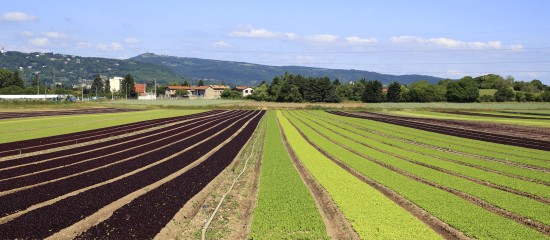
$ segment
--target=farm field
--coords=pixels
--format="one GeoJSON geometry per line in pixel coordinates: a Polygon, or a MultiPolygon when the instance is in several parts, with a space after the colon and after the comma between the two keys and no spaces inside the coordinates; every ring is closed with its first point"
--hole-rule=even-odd
{"type": "MultiPolygon", "coordinates": [[[[516,125],[526,126],[543,127],[550,128],[550,120],[547,116],[521,115],[514,115],[507,113],[500,113],[497,111],[483,111],[478,115],[457,114],[450,111],[445,112],[429,110],[416,110],[414,111],[387,111],[386,113],[398,116],[412,117],[433,119],[456,120],[465,121],[488,122],[492,123],[516,125]],[[497,115],[502,115],[502,117],[496,116],[489,116],[486,114],[497,115]],[[515,116],[519,118],[511,118],[508,116],[515,116]],[[481,115],[485,113],[485,116],[481,115]]],[[[460,110],[463,112],[474,112],[472,111],[468,111],[460,110]]],[[[509,109],[504,111],[510,111],[509,109]]]]}
{"type": "Polygon", "coordinates": [[[19,119],[8,119],[0,120],[0,143],[24,140],[34,138],[38,138],[51,136],[80,131],[85,131],[135,122],[161,118],[166,118],[201,112],[205,110],[166,110],[152,109],[154,110],[135,111],[120,113],[86,114],[78,115],[68,115],[50,116],[34,117],[19,119]]]}
{"type": "Polygon", "coordinates": [[[192,107],[192,110],[162,109],[111,113],[36,117],[0,120],[8,128],[22,127],[20,140],[15,133],[0,144],[0,239],[143,239],[201,239],[201,233],[209,239],[550,239],[550,132],[543,126],[493,123],[489,126],[475,121],[470,125],[439,118],[448,115],[467,120],[479,118],[542,122],[546,110],[437,110],[391,111],[407,118],[395,117],[384,111],[330,110],[252,110],[208,110],[192,107]],[[33,124],[50,130],[40,138],[34,135],[33,124]],[[415,114],[426,114],[420,120],[409,118],[415,114]],[[87,129],[91,122],[99,123],[87,129]]]}
{"type": "Polygon", "coordinates": [[[187,116],[186,120],[154,131],[156,137],[127,139],[120,144],[104,147],[88,146],[88,151],[55,152],[45,157],[38,155],[2,161],[2,183],[0,230],[3,238],[11,239],[20,238],[63,238],[72,237],[88,239],[108,236],[117,239],[132,236],[150,238],[154,237],[186,202],[190,198],[199,191],[230,163],[253,132],[264,112],[258,111],[232,111],[219,114],[199,114],[187,116]],[[140,147],[127,148],[122,144],[131,144],[140,147]],[[28,158],[40,158],[36,161],[28,158]]]}

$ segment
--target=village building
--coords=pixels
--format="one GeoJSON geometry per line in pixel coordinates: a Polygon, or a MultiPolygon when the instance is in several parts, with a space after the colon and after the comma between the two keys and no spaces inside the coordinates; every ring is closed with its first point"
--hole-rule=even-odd
{"type": "Polygon", "coordinates": [[[237,86],[233,89],[241,93],[242,97],[245,97],[252,94],[254,90],[253,88],[246,86],[237,86]]]}
{"type": "Polygon", "coordinates": [[[177,96],[177,90],[186,90],[189,94],[184,98],[195,99],[217,99],[221,98],[221,94],[223,90],[229,88],[229,87],[222,85],[211,85],[207,86],[167,86],[165,92],[165,97],[170,98],[176,98],[182,96],[177,96]]]}
{"type": "Polygon", "coordinates": [[[124,78],[120,77],[112,77],[114,78],[109,78],[109,85],[111,92],[115,92],[120,91],[122,82],[124,78]]]}

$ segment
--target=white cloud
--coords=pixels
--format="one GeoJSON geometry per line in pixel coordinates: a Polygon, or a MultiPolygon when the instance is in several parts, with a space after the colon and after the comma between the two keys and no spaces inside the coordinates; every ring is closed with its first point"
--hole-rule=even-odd
{"type": "Polygon", "coordinates": [[[57,38],[62,38],[66,37],[66,35],[62,33],[56,32],[43,32],[42,34],[47,37],[50,38],[59,39],[57,38]]]}
{"type": "Polygon", "coordinates": [[[242,31],[234,31],[230,33],[230,36],[234,37],[247,38],[262,38],[283,39],[294,40],[298,38],[297,34],[291,33],[287,33],[270,31],[262,28],[253,28],[252,26],[248,26],[246,30],[242,31]]]}
{"type": "Polygon", "coordinates": [[[218,41],[213,43],[212,42],[212,46],[215,48],[228,48],[232,46],[230,44],[223,41],[218,41]]]}
{"type": "Polygon", "coordinates": [[[35,34],[32,32],[28,31],[24,31],[20,33],[21,35],[22,36],[26,38],[30,38],[34,36],[35,34]]]}
{"type": "Polygon", "coordinates": [[[337,41],[340,38],[336,35],[326,34],[321,34],[317,35],[307,36],[308,37],[304,38],[310,41],[325,43],[329,43],[337,41]]]}
{"type": "Polygon", "coordinates": [[[127,38],[123,41],[127,44],[131,45],[135,45],[140,43],[140,40],[136,38],[127,38]]]}
{"type": "Polygon", "coordinates": [[[76,48],[79,49],[84,49],[93,48],[93,44],[92,44],[88,42],[79,42],[76,44],[76,48]]]}
{"type": "Polygon", "coordinates": [[[362,38],[355,36],[351,36],[345,38],[348,43],[353,44],[375,44],[379,41],[377,39],[373,37],[367,38],[362,38]]]}
{"type": "Polygon", "coordinates": [[[37,19],[37,17],[32,15],[27,14],[22,12],[8,12],[1,15],[0,18],[1,21],[12,22],[18,22],[33,21],[37,19]]]}
{"type": "Polygon", "coordinates": [[[29,42],[31,45],[38,46],[45,46],[49,44],[49,39],[47,38],[32,38],[34,39],[30,39],[29,42]]]}
{"type": "Polygon", "coordinates": [[[470,42],[462,41],[443,37],[435,38],[423,38],[412,36],[394,36],[390,38],[390,42],[398,44],[414,43],[428,45],[434,45],[447,48],[456,48],[479,49],[497,49],[508,48],[516,50],[522,49],[524,47],[521,45],[511,45],[506,47],[499,41],[492,41],[482,42],[478,41],[470,42]]]}

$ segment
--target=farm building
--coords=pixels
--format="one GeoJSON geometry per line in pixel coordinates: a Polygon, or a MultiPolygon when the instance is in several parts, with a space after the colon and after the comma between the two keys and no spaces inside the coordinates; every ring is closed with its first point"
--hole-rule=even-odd
{"type": "Polygon", "coordinates": [[[233,89],[241,93],[243,98],[244,97],[245,97],[252,94],[254,90],[253,89],[253,88],[246,86],[237,86],[233,89]]]}
{"type": "Polygon", "coordinates": [[[121,87],[122,80],[125,78],[119,77],[112,77],[114,78],[109,78],[109,85],[111,91],[114,92],[120,91],[121,87]]]}
{"type": "Polygon", "coordinates": [[[217,99],[221,98],[221,94],[223,90],[229,88],[229,87],[222,85],[211,85],[207,86],[170,86],[166,87],[165,96],[171,98],[177,97],[177,90],[187,90],[188,92],[187,98],[192,99],[217,99]]]}
{"type": "Polygon", "coordinates": [[[39,100],[58,101],[70,99],[74,99],[75,97],[71,95],[48,94],[45,95],[43,94],[41,95],[0,95],[0,100],[39,100]]]}

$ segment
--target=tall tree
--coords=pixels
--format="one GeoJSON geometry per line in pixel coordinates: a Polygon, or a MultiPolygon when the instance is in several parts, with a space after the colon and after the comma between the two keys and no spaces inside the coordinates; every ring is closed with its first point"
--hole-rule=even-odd
{"type": "Polygon", "coordinates": [[[515,100],[515,94],[513,88],[508,86],[505,86],[498,89],[497,90],[494,95],[495,100],[498,102],[502,102],[511,101],[515,100]]]}
{"type": "Polygon", "coordinates": [[[416,102],[441,102],[446,101],[446,89],[444,86],[434,85],[425,80],[415,82],[410,85],[408,94],[409,101],[416,102]]]}
{"type": "Polygon", "coordinates": [[[204,80],[200,79],[197,84],[199,86],[204,86],[205,85],[204,80]]]}
{"type": "Polygon", "coordinates": [[[0,68],[0,88],[5,87],[5,83],[11,78],[12,72],[10,70],[6,69],[0,68]]]}
{"type": "Polygon", "coordinates": [[[15,70],[9,79],[4,83],[4,87],[16,86],[19,87],[24,88],[24,82],[20,75],[19,76],[19,71],[15,70]]]}
{"type": "Polygon", "coordinates": [[[108,77],[106,81],[105,80],[104,91],[106,93],[111,93],[110,85],[110,81],[108,77]]]}
{"type": "Polygon", "coordinates": [[[98,94],[100,94],[104,92],[103,90],[104,88],[103,82],[100,75],[98,74],[96,74],[92,84],[91,87],[91,91],[97,95],[98,94]]]}
{"type": "Polygon", "coordinates": [[[135,82],[133,76],[129,74],[127,74],[124,78],[121,85],[121,95],[127,98],[135,98],[137,97],[137,93],[135,91],[135,82]]]}
{"type": "Polygon", "coordinates": [[[32,85],[31,86],[35,87],[39,85],[39,80],[40,78],[38,73],[35,73],[33,79],[32,85]]]}
{"type": "Polygon", "coordinates": [[[446,95],[447,101],[452,102],[476,102],[479,97],[479,92],[478,85],[472,77],[467,76],[457,81],[453,81],[449,82],[447,86],[446,95]]]}
{"type": "Polygon", "coordinates": [[[401,86],[402,85],[398,82],[394,81],[388,86],[387,99],[388,102],[400,102],[401,86]]]}
{"type": "Polygon", "coordinates": [[[181,85],[184,86],[190,86],[190,82],[189,84],[188,80],[184,80],[183,84],[181,85]]]}
{"type": "Polygon", "coordinates": [[[367,81],[365,87],[365,91],[363,95],[363,102],[374,103],[378,103],[383,101],[384,100],[383,91],[383,87],[381,82],[377,80],[372,80],[374,81],[367,81]]]}

